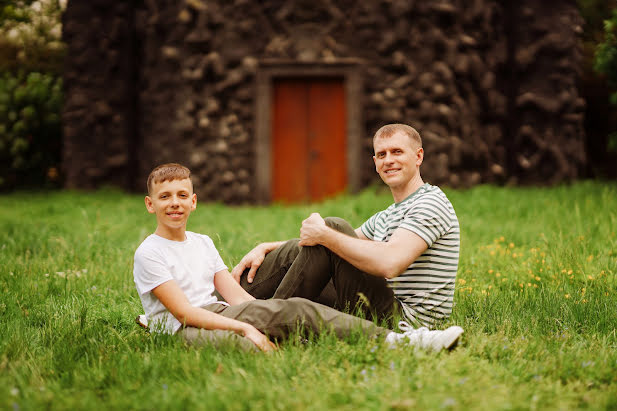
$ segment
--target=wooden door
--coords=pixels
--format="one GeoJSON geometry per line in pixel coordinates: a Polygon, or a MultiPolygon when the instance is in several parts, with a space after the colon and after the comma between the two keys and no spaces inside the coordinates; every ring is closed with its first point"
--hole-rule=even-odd
{"type": "Polygon", "coordinates": [[[317,201],[343,191],[347,185],[346,108],[344,82],[342,78],[286,78],[273,80],[272,131],[272,196],[274,201],[293,202],[317,201]]]}

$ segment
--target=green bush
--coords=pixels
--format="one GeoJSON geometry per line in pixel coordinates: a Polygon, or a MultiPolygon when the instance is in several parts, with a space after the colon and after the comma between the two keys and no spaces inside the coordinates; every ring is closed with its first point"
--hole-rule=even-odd
{"type": "MultiPolygon", "coordinates": [[[[604,21],[604,41],[598,44],[596,51],[595,58],[594,67],[596,71],[605,75],[609,86],[617,89],[617,9],[614,9],[611,18],[604,21]]],[[[607,148],[612,151],[617,151],[617,131],[609,135],[607,148]]],[[[610,102],[617,107],[617,90],[610,95],[610,102]]]]}
{"type": "Polygon", "coordinates": [[[18,73],[5,72],[0,74],[0,189],[4,190],[9,189],[43,185],[54,186],[59,184],[59,167],[61,159],[61,128],[60,115],[62,104],[62,83],[58,76],[38,72],[18,73]]]}
{"type": "Polygon", "coordinates": [[[60,78],[65,47],[61,40],[61,15],[66,6],[66,0],[0,0],[0,190],[27,187],[56,186],[60,184],[59,169],[61,153],[61,133],[60,116],[62,105],[62,86],[60,78]]]}

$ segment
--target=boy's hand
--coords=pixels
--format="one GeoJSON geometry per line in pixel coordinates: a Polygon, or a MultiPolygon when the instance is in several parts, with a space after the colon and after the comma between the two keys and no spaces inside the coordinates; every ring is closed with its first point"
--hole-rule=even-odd
{"type": "Polygon", "coordinates": [[[244,337],[250,340],[261,350],[265,352],[276,350],[277,348],[266,336],[250,324],[248,324],[244,331],[244,337]]]}
{"type": "Polygon", "coordinates": [[[246,268],[250,268],[247,277],[247,282],[252,283],[255,276],[257,270],[263,262],[266,255],[266,251],[262,246],[262,244],[260,244],[243,257],[239,263],[234,267],[231,273],[236,282],[240,283],[240,278],[242,274],[246,268]]]}

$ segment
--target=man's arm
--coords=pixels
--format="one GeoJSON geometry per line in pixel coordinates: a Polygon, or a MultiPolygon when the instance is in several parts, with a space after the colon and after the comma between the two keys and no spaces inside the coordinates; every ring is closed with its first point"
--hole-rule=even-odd
{"type": "Polygon", "coordinates": [[[370,239],[366,237],[362,231],[360,227],[359,227],[354,230],[356,235],[359,239],[365,240],[369,240],[370,239]]]}
{"type": "Polygon", "coordinates": [[[228,318],[212,312],[191,305],[188,299],[175,280],[170,280],[158,286],[152,290],[153,293],[178,321],[185,325],[206,329],[217,329],[233,331],[249,339],[259,348],[263,351],[269,351],[276,348],[272,342],[262,333],[250,324],[228,318]]]}
{"type": "MultiPolygon", "coordinates": [[[[426,242],[418,235],[408,230],[400,228],[393,233],[388,242],[372,241],[366,241],[364,235],[354,238],[339,232],[327,226],[319,213],[314,213],[302,222],[299,245],[306,246],[323,245],[359,269],[375,276],[387,278],[394,278],[399,275],[428,248],[426,242]]],[[[357,234],[361,229],[356,229],[357,234]]]]}
{"type": "Polygon", "coordinates": [[[277,242],[269,242],[260,244],[244,256],[238,264],[233,269],[231,273],[234,280],[239,283],[242,274],[246,268],[250,268],[247,278],[248,282],[252,283],[257,270],[263,262],[264,259],[267,254],[285,243],[284,241],[279,241],[277,242]]]}

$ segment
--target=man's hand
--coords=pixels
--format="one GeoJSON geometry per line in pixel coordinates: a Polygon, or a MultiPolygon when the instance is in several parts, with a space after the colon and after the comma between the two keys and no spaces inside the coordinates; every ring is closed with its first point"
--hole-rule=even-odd
{"type": "Polygon", "coordinates": [[[324,220],[319,213],[312,213],[308,218],[303,221],[302,226],[300,232],[300,239],[299,246],[313,246],[321,243],[321,239],[323,234],[328,228],[324,220]]]}
{"type": "Polygon", "coordinates": [[[250,324],[246,324],[244,331],[244,337],[250,340],[261,350],[265,352],[276,350],[277,348],[266,336],[250,324]]]}
{"type": "Polygon", "coordinates": [[[247,282],[252,283],[255,276],[257,270],[263,262],[267,252],[266,251],[262,244],[260,244],[243,257],[239,263],[234,267],[231,273],[236,282],[240,283],[240,278],[242,274],[246,268],[250,268],[249,272],[247,276],[247,282]]]}

